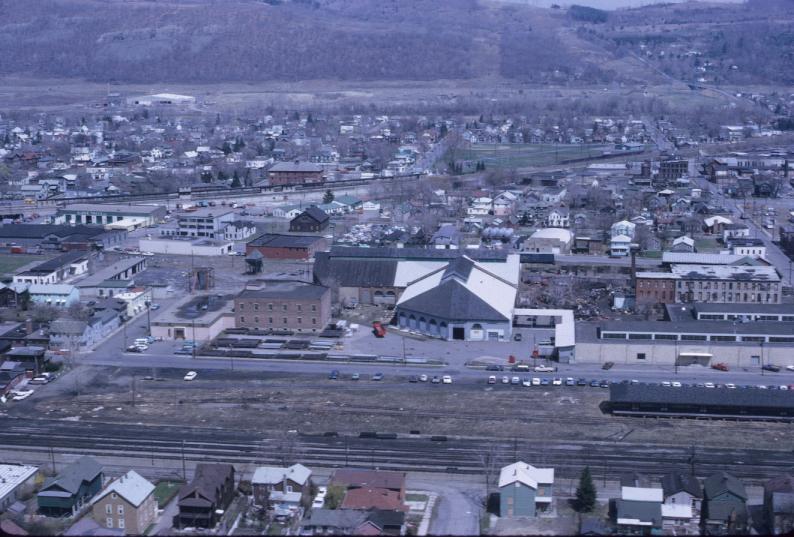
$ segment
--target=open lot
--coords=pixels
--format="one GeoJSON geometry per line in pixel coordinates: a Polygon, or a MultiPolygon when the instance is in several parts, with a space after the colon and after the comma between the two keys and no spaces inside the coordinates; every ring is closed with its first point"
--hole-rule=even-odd
{"type": "Polygon", "coordinates": [[[364,373],[358,381],[349,380],[353,367],[344,368],[339,380],[328,380],[327,375],[202,369],[197,379],[189,383],[181,379],[186,371],[177,369],[81,368],[79,394],[75,393],[76,384],[65,379],[37,390],[38,394],[24,402],[5,408],[9,416],[31,416],[31,412],[43,418],[72,421],[161,425],[202,426],[232,422],[237,429],[266,434],[293,431],[316,433],[331,431],[356,435],[363,431],[449,435],[495,438],[537,438],[538,442],[571,441],[627,442],[687,446],[715,446],[744,448],[778,445],[790,436],[790,424],[618,418],[603,414],[598,405],[607,398],[608,390],[588,387],[487,385],[484,381],[452,384],[408,383],[405,376],[387,369],[384,381],[374,382],[364,373]],[[142,380],[147,374],[164,380],[142,380]]]}
{"type": "Polygon", "coordinates": [[[599,156],[606,150],[610,150],[613,146],[600,144],[481,144],[477,144],[465,149],[455,151],[455,158],[460,160],[483,161],[487,168],[518,168],[534,166],[547,166],[570,160],[599,156]]]}
{"type": "Polygon", "coordinates": [[[35,262],[44,262],[51,256],[43,255],[36,255],[14,254],[12,255],[0,255],[0,277],[9,276],[22,267],[35,262]]]}

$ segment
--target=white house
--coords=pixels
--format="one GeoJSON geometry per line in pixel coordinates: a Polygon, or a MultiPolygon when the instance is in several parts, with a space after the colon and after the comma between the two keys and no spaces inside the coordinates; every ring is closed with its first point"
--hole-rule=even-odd
{"type": "Polygon", "coordinates": [[[610,229],[610,235],[613,239],[617,237],[624,236],[628,237],[630,240],[634,237],[636,228],[636,224],[627,220],[623,220],[613,224],[610,229]]]}
{"type": "Polygon", "coordinates": [[[556,208],[551,210],[548,214],[546,218],[546,223],[547,227],[555,227],[566,228],[570,226],[570,214],[568,210],[563,208],[556,208]]]}
{"type": "Polygon", "coordinates": [[[630,254],[632,238],[626,235],[619,235],[612,237],[610,243],[610,256],[615,257],[624,257],[630,254]]]}
{"type": "Polygon", "coordinates": [[[480,198],[475,198],[470,201],[470,205],[467,210],[467,216],[487,216],[493,209],[493,199],[486,197],[478,197],[480,198]]]}

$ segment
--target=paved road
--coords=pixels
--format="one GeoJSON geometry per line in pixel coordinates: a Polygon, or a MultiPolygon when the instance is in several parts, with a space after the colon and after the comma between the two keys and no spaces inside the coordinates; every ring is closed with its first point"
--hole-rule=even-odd
{"type": "Polygon", "coordinates": [[[408,489],[435,492],[438,496],[434,517],[431,521],[429,535],[479,535],[479,519],[485,493],[484,486],[484,481],[469,479],[447,479],[443,480],[430,478],[425,474],[408,474],[407,485],[408,489]]]}

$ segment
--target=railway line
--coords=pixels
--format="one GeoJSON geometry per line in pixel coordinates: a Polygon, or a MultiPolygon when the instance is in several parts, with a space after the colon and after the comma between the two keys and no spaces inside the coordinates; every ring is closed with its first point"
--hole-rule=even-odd
{"type": "Polygon", "coordinates": [[[0,417],[0,450],[8,452],[40,453],[42,464],[49,460],[50,450],[62,454],[89,454],[97,456],[140,459],[143,466],[149,459],[172,461],[177,468],[183,460],[194,462],[220,461],[250,465],[284,464],[290,457],[310,466],[329,468],[351,466],[405,471],[484,474],[487,466],[496,468],[519,459],[530,460],[533,464],[553,466],[561,477],[576,477],[584,466],[589,466],[597,477],[613,478],[625,472],[635,471],[656,475],[693,466],[697,475],[703,477],[724,469],[751,483],[756,483],[785,472],[792,459],[791,445],[781,445],[774,449],[738,449],[723,447],[694,448],[680,445],[650,445],[613,441],[575,441],[558,442],[548,439],[494,439],[408,435],[385,439],[300,433],[266,434],[229,428],[203,428],[93,422],[89,423],[44,419],[27,420],[0,417]]]}

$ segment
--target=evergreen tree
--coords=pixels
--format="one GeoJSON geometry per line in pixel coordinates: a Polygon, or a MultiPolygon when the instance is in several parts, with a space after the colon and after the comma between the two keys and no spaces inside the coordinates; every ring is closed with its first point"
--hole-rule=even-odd
{"type": "Polygon", "coordinates": [[[240,188],[242,185],[240,180],[239,175],[237,170],[235,170],[233,174],[233,179],[231,184],[231,188],[240,188]]]}
{"type": "Polygon", "coordinates": [[[440,130],[440,137],[442,138],[446,136],[448,132],[448,129],[445,123],[442,123],[440,130]]]}
{"type": "Polygon", "coordinates": [[[219,170],[217,175],[217,179],[219,182],[228,180],[227,179],[227,177],[225,173],[221,170],[219,170]]]}
{"type": "Polygon", "coordinates": [[[597,495],[590,471],[589,466],[584,468],[580,477],[579,484],[576,491],[575,500],[575,509],[579,512],[588,512],[592,511],[595,505],[597,495]]]}
{"type": "Polygon", "coordinates": [[[307,122],[308,124],[312,124],[314,121],[311,113],[309,113],[307,117],[307,122]]]}
{"type": "Polygon", "coordinates": [[[335,197],[333,193],[329,188],[325,193],[323,198],[323,202],[324,204],[328,204],[334,201],[335,197]]]}
{"type": "Polygon", "coordinates": [[[225,141],[222,146],[221,149],[225,156],[226,155],[230,154],[232,152],[232,148],[228,141],[225,141]]]}

